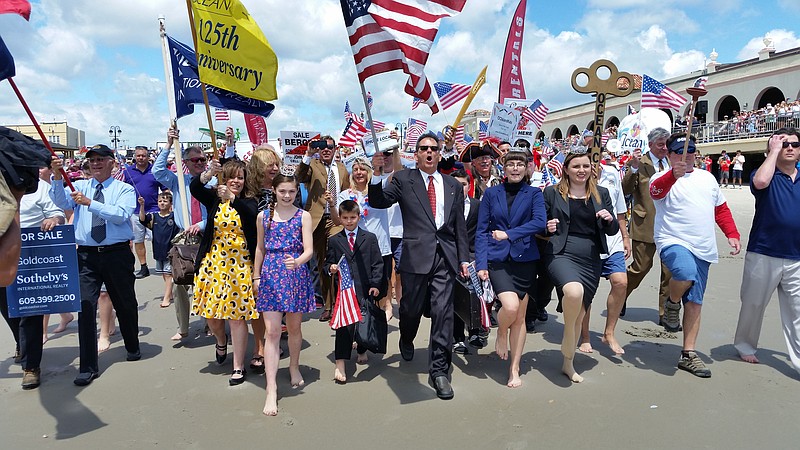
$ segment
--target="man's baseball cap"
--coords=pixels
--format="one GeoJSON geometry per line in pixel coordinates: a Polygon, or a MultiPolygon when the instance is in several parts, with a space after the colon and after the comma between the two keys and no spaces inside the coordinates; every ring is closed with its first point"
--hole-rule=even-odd
{"type": "Polygon", "coordinates": [[[97,144],[88,149],[86,156],[88,158],[93,152],[99,156],[104,157],[114,157],[115,154],[114,151],[107,146],[103,144],[97,144]]]}
{"type": "MultiPolygon", "coordinates": [[[[683,152],[684,147],[686,140],[686,136],[682,136],[673,140],[669,143],[668,148],[669,152],[683,152]]],[[[693,135],[689,141],[688,150],[689,153],[692,153],[696,151],[695,139],[693,135]]]]}
{"type": "Polygon", "coordinates": [[[587,130],[584,130],[582,134],[582,138],[591,137],[595,136],[594,135],[594,131],[592,130],[587,130]]]}

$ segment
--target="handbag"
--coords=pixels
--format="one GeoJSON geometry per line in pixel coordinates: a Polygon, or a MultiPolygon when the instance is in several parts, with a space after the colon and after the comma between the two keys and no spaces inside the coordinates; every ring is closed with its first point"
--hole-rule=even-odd
{"type": "Polygon", "coordinates": [[[199,249],[200,238],[196,235],[189,235],[182,231],[175,236],[172,241],[173,246],[168,253],[168,257],[170,262],[172,275],[174,283],[180,285],[192,285],[194,282],[195,266],[195,262],[199,249]]]}
{"type": "Polygon", "coordinates": [[[361,306],[362,321],[356,323],[355,340],[357,344],[376,354],[385,354],[387,350],[388,327],[385,313],[375,301],[370,296],[361,306]]]}

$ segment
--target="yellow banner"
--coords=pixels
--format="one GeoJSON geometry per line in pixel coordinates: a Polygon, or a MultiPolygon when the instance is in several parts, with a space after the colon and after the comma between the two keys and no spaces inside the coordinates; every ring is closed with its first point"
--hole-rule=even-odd
{"type": "Polygon", "coordinates": [[[261,30],[239,0],[190,0],[196,30],[199,77],[205,83],[251,98],[266,101],[277,100],[276,81],[278,65],[277,57],[261,30]]]}

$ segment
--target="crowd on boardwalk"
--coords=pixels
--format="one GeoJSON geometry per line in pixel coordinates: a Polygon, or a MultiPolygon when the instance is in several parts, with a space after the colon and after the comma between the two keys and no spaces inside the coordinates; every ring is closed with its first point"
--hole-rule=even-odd
{"type": "MultiPolygon", "coordinates": [[[[349,271],[358,303],[377,303],[389,321],[393,313],[392,300],[399,304],[398,352],[404,361],[415,359],[415,339],[423,316],[431,319],[428,353],[429,382],[440,399],[453,398],[451,356],[487,345],[489,330],[456,313],[454,304],[470,300],[470,273],[492,287],[496,314],[495,353],[508,363],[508,388],[521,387],[520,364],[528,330],[549,317],[546,310],[554,289],[564,324],[561,347],[563,372],[573,383],[584,381],[572,364],[577,351],[592,352],[587,318],[602,277],[611,283],[602,341],[617,355],[626,352],[614,336],[627,299],[659,257],[661,276],[655,320],[668,331],[684,333],[677,367],[701,378],[712,374],[697,353],[701,314],[710,266],[718,261],[714,226],[721,228],[735,256],[741,249],[739,233],[717,179],[706,170],[697,170],[695,137],[656,128],[649,133],[647,149],[638,149],[621,162],[613,153],[600,165],[593,165],[587,150],[592,133],[569,146],[555,175],[527,141],[474,143],[455,153],[453,133],[421,135],[414,148],[415,169],[403,169],[398,151],[389,151],[345,165],[333,138],[326,136],[310,144],[298,168],[288,171],[271,145],[258,146],[246,162],[234,156],[232,130],[228,129],[225,155],[217,161],[195,146],[182,150],[183,174],[168,169],[178,130],[168,130],[168,147],[151,163],[146,149],[137,147],[135,164],[119,168],[114,151],[101,144],[88,149],[86,176],[67,189],[62,173],[65,161],[55,156],[38,173],[28,166],[20,179],[3,177],[16,201],[23,225],[51,229],[69,220],[75,227],[81,291],[79,322],[80,366],[75,385],[87,386],[101,374],[97,354],[107,348],[115,311],[129,362],[141,359],[135,279],[150,275],[143,243],[152,232],[154,271],[165,279],[164,308],[174,304],[177,322],[176,341],[188,337],[191,314],[202,317],[215,342],[214,355],[219,365],[227,362],[229,338],[233,347],[230,386],[243,383],[249,372],[266,373],[265,415],[278,414],[277,376],[282,332],[288,335],[290,383],[295,389],[305,385],[300,365],[303,316],[321,308],[320,322],[335,320],[339,272],[349,271]],[[167,253],[173,239],[180,231],[199,240],[193,285],[173,283],[167,253]],[[179,199],[180,182],[190,191],[185,203],[179,199]],[[255,343],[253,355],[244,355],[251,335],[255,343]],[[101,327],[98,341],[96,317],[99,306],[101,327]]],[[[800,245],[798,225],[800,132],[782,127],[769,138],[766,161],[749,177],[756,208],[745,259],[741,309],[734,344],[743,360],[754,363],[765,306],[777,288],[789,356],[800,371],[800,245]]],[[[14,334],[25,390],[39,387],[45,317],[8,318],[5,290],[0,289],[4,314],[14,334]]],[[[335,329],[333,380],[346,384],[346,365],[355,348],[358,363],[369,363],[368,351],[357,338],[354,324],[335,329]]],[[[10,250],[20,222],[3,222],[1,248],[10,250]]],[[[0,282],[8,286],[13,272],[4,266],[0,282]]]]}

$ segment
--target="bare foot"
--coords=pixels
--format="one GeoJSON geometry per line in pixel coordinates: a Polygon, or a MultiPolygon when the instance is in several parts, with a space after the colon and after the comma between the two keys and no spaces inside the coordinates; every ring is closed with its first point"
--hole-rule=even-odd
{"type": "Polygon", "coordinates": [[[304,381],[300,372],[299,367],[289,367],[292,388],[295,389],[304,386],[304,381]]]}
{"type": "Polygon", "coordinates": [[[624,349],[618,343],[613,335],[606,336],[602,336],[601,341],[605,344],[607,344],[612,351],[617,355],[621,355],[625,353],[624,349]]]}
{"type": "Polygon", "coordinates": [[[100,337],[98,340],[98,353],[102,353],[106,351],[110,348],[110,342],[108,338],[100,337]]]}
{"type": "Polygon", "coordinates": [[[583,342],[578,348],[578,350],[584,353],[593,353],[593,349],[590,343],[588,342],[583,342]]]}
{"type": "Polygon", "coordinates": [[[164,298],[161,303],[160,306],[162,308],[166,308],[170,306],[171,304],[171,299],[164,298]]]}
{"type": "Polygon", "coordinates": [[[512,371],[511,370],[509,379],[507,385],[510,388],[516,388],[521,386],[522,385],[522,381],[519,375],[518,371],[512,371]]]}
{"type": "Polygon", "coordinates": [[[571,381],[575,383],[579,383],[584,380],[574,369],[572,360],[564,357],[564,361],[562,367],[562,371],[571,381]]]}
{"type": "Polygon", "coordinates": [[[346,383],[346,377],[344,364],[344,360],[337,360],[335,364],[334,379],[336,382],[342,384],[346,383]]]}
{"type": "Polygon", "coordinates": [[[367,364],[368,360],[367,352],[362,354],[358,354],[357,357],[357,364],[367,364]]]}
{"type": "Polygon", "coordinates": [[[754,364],[758,364],[760,362],[759,361],[755,355],[755,354],[748,355],[744,355],[740,354],[740,357],[743,361],[754,364]]]}
{"type": "Polygon", "coordinates": [[[386,317],[386,321],[389,322],[393,317],[393,311],[391,307],[389,307],[389,308],[385,310],[386,317]]]}
{"type": "Polygon", "coordinates": [[[179,341],[188,336],[188,333],[182,334],[184,333],[176,332],[177,333],[170,338],[170,339],[174,341],[179,341]]]}
{"type": "Polygon", "coordinates": [[[74,320],[74,316],[70,313],[65,321],[62,314],[62,319],[57,328],[52,332],[56,333],[60,333],[66,330],[68,324],[74,320]]]}
{"type": "Polygon", "coordinates": [[[504,360],[508,359],[507,339],[507,335],[501,337],[498,333],[496,340],[496,346],[495,350],[500,359],[504,360]]]}
{"type": "Polygon", "coordinates": [[[267,391],[265,405],[263,410],[263,414],[267,416],[277,416],[278,411],[277,404],[277,392],[267,391]]]}
{"type": "Polygon", "coordinates": [[[49,339],[48,338],[47,334],[43,334],[42,341],[43,346],[45,344],[46,344],[49,339]]]}

